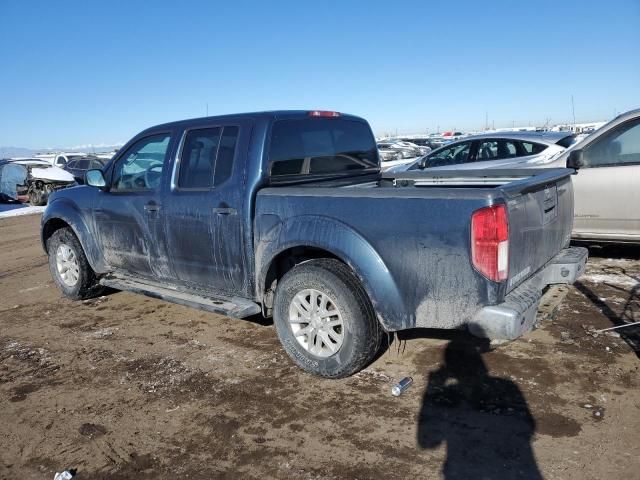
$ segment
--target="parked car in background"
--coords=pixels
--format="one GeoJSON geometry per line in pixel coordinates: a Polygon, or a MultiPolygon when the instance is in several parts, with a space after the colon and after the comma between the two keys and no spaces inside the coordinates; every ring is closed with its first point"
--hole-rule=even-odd
{"type": "Polygon", "coordinates": [[[467,137],[443,146],[409,165],[394,167],[394,171],[429,169],[462,169],[513,168],[519,163],[523,167],[530,166],[532,162],[540,164],[552,160],[574,142],[574,135],[569,132],[505,132],[503,133],[490,133],[467,137]]]}
{"type": "Polygon", "coordinates": [[[87,170],[94,169],[102,169],[105,164],[106,164],[107,160],[103,160],[97,157],[91,156],[86,156],[84,157],[76,158],[71,160],[65,165],[64,170],[65,170],[72,174],[78,184],[84,184],[84,177],[87,170]]]}
{"type": "Polygon", "coordinates": [[[399,140],[403,141],[410,142],[420,147],[428,147],[429,151],[424,152],[424,154],[430,153],[430,151],[434,150],[442,146],[442,142],[434,138],[434,139],[427,137],[412,136],[408,137],[399,137],[399,140]]]}
{"type": "Polygon", "coordinates": [[[447,141],[454,141],[460,139],[460,138],[465,136],[465,133],[458,131],[446,131],[442,133],[442,138],[447,141]]]}
{"type": "Polygon", "coordinates": [[[54,281],[65,296],[77,300],[97,295],[102,285],[242,318],[260,313],[273,317],[278,337],[291,360],[306,371],[328,378],[344,377],[363,369],[378,353],[384,333],[419,327],[450,329],[465,327],[481,337],[514,339],[533,328],[542,292],[550,283],[571,283],[585,270],[586,248],[568,248],[572,220],[571,169],[531,170],[494,179],[492,185],[478,180],[484,171],[448,178],[428,172],[404,172],[398,175],[381,174],[377,148],[369,125],[361,118],[336,112],[276,111],[193,119],[156,126],[138,134],[102,169],[86,172],[87,185],[54,193],[42,219],[41,237],[54,281]],[[457,195],[463,182],[465,195],[457,195]]]}
{"type": "Polygon", "coordinates": [[[84,157],[86,154],[77,152],[73,152],[69,153],[65,152],[60,152],[58,153],[46,153],[36,154],[35,157],[37,159],[46,161],[55,166],[62,168],[70,161],[84,157]]]}
{"type": "Polygon", "coordinates": [[[28,202],[35,206],[46,205],[49,195],[53,192],[76,184],[72,175],[60,168],[53,166],[45,160],[35,159],[6,159],[0,161],[0,200],[5,201],[28,202]]]}
{"type": "Polygon", "coordinates": [[[583,139],[545,166],[579,168],[578,173],[573,177],[575,204],[575,215],[573,231],[574,238],[587,240],[640,243],[640,108],[620,115],[583,139]]]}
{"type": "Polygon", "coordinates": [[[385,148],[378,148],[378,152],[381,163],[384,164],[388,162],[395,161],[404,160],[401,154],[399,151],[385,148]]]}
{"type": "Polygon", "coordinates": [[[399,145],[403,147],[411,148],[414,152],[418,153],[418,156],[425,155],[431,152],[432,149],[430,147],[423,145],[419,145],[413,142],[411,142],[406,140],[398,139],[393,140],[399,145]]]}
{"type": "Polygon", "coordinates": [[[398,152],[403,159],[407,159],[420,157],[422,155],[420,149],[415,146],[411,146],[403,145],[399,142],[391,140],[387,141],[381,141],[377,142],[378,149],[389,150],[394,150],[398,152]]]}

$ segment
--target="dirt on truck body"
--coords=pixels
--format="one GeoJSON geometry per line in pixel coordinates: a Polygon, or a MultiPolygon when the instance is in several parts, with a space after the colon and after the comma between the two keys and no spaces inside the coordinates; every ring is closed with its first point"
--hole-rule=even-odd
{"type": "Polygon", "coordinates": [[[404,331],[367,369],[345,380],[325,381],[300,371],[279,347],[275,328],[260,317],[238,320],[128,293],[116,293],[79,303],[63,299],[53,284],[38,237],[39,215],[0,220],[0,478],[43,479],[65,468],[78,468],[77,479],[251,478],[362,479],[463,477],[575,479],[634,478],[639,470],[640,393],[639,332],[632,327],[608,334],[594,334],[594,330],[640,319],[640,252],[636,249],[591,249],[587,272],[569,292],[554,315],[520,340],[489,349],[483,341],[454,331],[444,334],[429,330],[404,331]],[[390,396],[391,385],[404,376],[413,376],[414,384],[399,398],[390,396]]]}

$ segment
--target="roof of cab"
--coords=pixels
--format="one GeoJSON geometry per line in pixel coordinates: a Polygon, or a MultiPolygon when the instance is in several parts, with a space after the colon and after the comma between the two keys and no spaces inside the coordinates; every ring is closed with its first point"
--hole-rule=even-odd
{"type": "MultiPolygon", "coordinates": [[[[251,112],[204,117],[175,121],[157,125],[144,130],[142,133],[155,130],[167,129],[176,127],[183,128],[190,128],[194,126],[220,121],[242,119],[263,119],[270,120],[307,118],[311,118],[309,113],[316,110],[276,110],[272,111],[251,112]]],[[[339,112],[339,117],[330,117],[333,118],[344,118],[354,120],[367,121],[360,117],[339,112]]]]}

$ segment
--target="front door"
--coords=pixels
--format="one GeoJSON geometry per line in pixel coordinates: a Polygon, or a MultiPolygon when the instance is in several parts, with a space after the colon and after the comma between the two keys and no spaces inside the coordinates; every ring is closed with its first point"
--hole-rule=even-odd
{"type": "Polygon", "coordinates": [[[168,260],[164,251],[164,234],[161,221],[161,195],[160,191],[162,176],[167,161],[171,136],[168,132],[145,137],[136,142],[121,155],[111,169],[109,190],[98,193],[94,214],[96,228],[105,261],[113,270],[151,279],[168,277],[169,273],[168,260]]]}
{"type": "Polygon", "coordinates": [[[246,151],[248,139],[248,129],[235,125],[215,125],[210,127],[187,130],[183,136],[182,146],[175,164],[170,187],[165,193],[163,201],[163,214],[167,243],[167,249],[177,278],[182,284],[195,289],[232,295],[249,295],[246,275],[243,232],[242,212],[244,188],[242,162],[238,160],[241,151],[246,151]]]}
{"type": "Polygon", "coordinates": [[[572,179],[574,187],[575,210],[574,235],[592,238],[611,238],[635,240],[640,239],[640,164],[640,119],[636,119],[623,124],[584,147],[583,156],[584,165],[572,179]]]}

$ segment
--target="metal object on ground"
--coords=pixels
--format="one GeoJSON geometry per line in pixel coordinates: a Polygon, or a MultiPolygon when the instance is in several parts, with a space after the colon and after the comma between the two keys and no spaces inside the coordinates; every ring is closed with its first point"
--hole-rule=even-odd
{"type": "Polygon", "coordinates": [[[636,325],[640,325],[640,321],[638,322],[630,323],[616,326],[608,328],[597,330],[595,330],[596,333],[600,333],[612,330],[614,330],[622,328],[636,325]]]}
{"type": "Polygon", "coordinates": [[[391,392],[393,396],[399,396],[413,383],[413,379],[410,377],[404,377],[404,378],[400,380],[397,384],[392,387],[391,392]]]}
{"type": "Polygon", "coordinates": [[[57,472],[54,477],[54,480],[69,480],[73,478],[76,474],[76,469],[68,469],[70,470],[65,470],[62,472],[57,472]]]}

